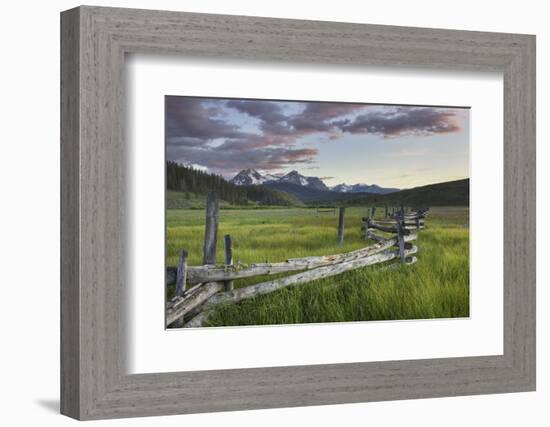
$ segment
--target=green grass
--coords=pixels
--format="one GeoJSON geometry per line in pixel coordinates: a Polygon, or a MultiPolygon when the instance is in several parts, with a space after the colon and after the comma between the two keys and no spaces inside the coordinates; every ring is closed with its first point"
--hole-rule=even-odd
{"type": "MultiPolygon", "coordinates": [[[[218,307],[209,321],[208,326],[255,325],[301,323],[465,317],[469,316],[469,242],[468,209],[459,207],[438,207],[431,209],[426,229],[420,231],[416,244],[419,249],[417,256],[418,261],[414,266],[385,269],[387,263],[350,271],[338,276],[317,280],[305,285],[283,289],[271,294],[238,303],[218,307]]],[[[221,210],[219,235],[232,234],[234,260],[245,263],[283,261],[288,258],[346,252],[371,244],[360,236],[361,217],[366,215],[366,208],[354,207],[346,209],[345,245],[336,245],[336,218],[330,214],[317,214],[315,209],[305,209],[221,210]]],[[[201,265],[204,230],[204,210],[167,210],[167,265],[176,265],[179,248],[188,249],[190,265],[201,265]]],[[[274,278],[265,276],[236,281],[235,287],[245,286],[274,278]]],[[[218,262],[223,263],[223,245],[220,240],[218,250],[218,262]]]]}

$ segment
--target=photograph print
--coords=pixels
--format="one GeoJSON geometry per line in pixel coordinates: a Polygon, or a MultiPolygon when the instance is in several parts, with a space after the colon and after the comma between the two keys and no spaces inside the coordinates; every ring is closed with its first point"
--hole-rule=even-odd
{"type": "Polygon", "coordinates": [[[470,111],[469,107],[169,96],[165,96],[166,210],[166,255],[165,308],[167,328],[186,328],[454,318],[469,317],[469,177],[470,111]]]}

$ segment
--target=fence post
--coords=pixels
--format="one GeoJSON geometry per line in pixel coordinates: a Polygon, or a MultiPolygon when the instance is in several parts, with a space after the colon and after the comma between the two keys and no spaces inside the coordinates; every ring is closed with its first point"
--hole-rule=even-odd
{"type": "Polygon", "coordinates": [[[176,295],[181,297],[185,294],[186,288],[187,263],[188,261],[188,253],[184,248],[180,252],[179,261],[177,269],[176,282],[176,295]]]}
{"type": "Polygon", "coordinates": [[[405,263],[405,254],[404,229],[404,225],[403,223],[404,219],[404,215],[402,214],[397,218],[396,225],[398,241],[399,252],[401,263],[405,263]]]}
{"type": "MultiPolygon", "coordinates": [[[[233,265],[232,242],[231,236],[229,235],[225,235],[224,238],[224,242],[225,264],[227,265],[233,265]]],[[[234,287],[233,282],[234,281],[225,281],[224,284],[225,291],[232,291],[234,287]]]]}
{"type": "MultiPolygon", "coordinates": [[[[176,282],[176,296],[183,297],[186,291],[186,281],[187,269],[188,255],[187,250],[183,249],[180,251],[180,255],[177,269],[176,282]]],[[[172,324],[174,328],[179,328],[183,327],[184,323],[183,317],[182,317],[172,324]]]]}
{"type": "Polygon", "coordinates": [[[373,220],[375,218],[376,208],[374,205],[371,209],[371,216],[373,220]]]}
{"type": "Polygon", "coordinates": [[[385,205],[385,218],[388,218],[388,207],[389,206],[385,205]]]}
{"type": "Polygon", "coordinates": [[[365,238],[368,238],[369,234],[369,230],[371,221],[370,217],[366,217],[365,220],[364,225],[365,223],[365,238]]]}
{"type": "Polygon", "coordinates": [[[204,241],[203,264],[216,264],[216,253],[217,239],[218,225],[219,207],[218,198],[215,192],[209,192],[207,197],[206,208],[205,236],[204,241]]]}
{"type": "Polygon", "coordinates": [[[338,243],[340,246],[343,242],[344,238],[344,223],[345,207],[340,207],[339,209],[338,230],[338,243]]]}

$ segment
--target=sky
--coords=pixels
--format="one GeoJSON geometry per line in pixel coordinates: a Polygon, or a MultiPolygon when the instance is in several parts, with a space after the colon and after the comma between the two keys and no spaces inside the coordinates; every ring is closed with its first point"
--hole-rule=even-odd
{"type": "Polygon", "coordinates": [[[303,175],[320,177],[328,185],[366,183],[388,187],[407,188],[469,177],[469,109],[465,108],[300,101],[284,101],[165,96],[166,133],[166,159],[221,175],[229,179],[244,169],[252,168],[262,173],[281,174],[296,170],[303,175]]]}

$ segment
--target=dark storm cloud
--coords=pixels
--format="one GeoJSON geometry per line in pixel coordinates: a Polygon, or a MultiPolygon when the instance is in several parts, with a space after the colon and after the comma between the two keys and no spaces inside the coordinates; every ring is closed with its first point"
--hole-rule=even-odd
{"type": "Polygon", "coordinates": [[[229,100],[226,105],[231,108],[234,108],[241,112],[257,118],[268,124],[274,124],[287,121],[287,117],[283,113],[278,103],[266,101],[240,100],[229,100]]]}
{"type": "Polygon", "coordinates": [[[461,129],[454,112],[447,110],[432,108],[426,108],[398,107],[393,112],[375,111],[357,116],[354,120],[347,120],[339,121],[336,125],[344,132],[355,134],[369,133],[381,135],[385,137],[391,137],[401,135],[429,135],[456,132],[461,129]]]}
{"type": "Polygon", "coordinates": [[[296,103],[303,106],[303,111],[294,115],[285,115],[279,103],[266,101],[236,100],[231,100],[226,105],[261,121],[260,127],[264,132],[279,135],[289,135],[302,136],[310,133],[319,132],[325,132],[330,130],[334,127],[330,122],[331,119],[344,116],[358,110],[366,108],[363,104],[308,103],[302,102],[296,103]]]}
{"type": "Polygon", "coordinates": [[[181,137],[188,138],[196,138],[200,140],[210,140],[220,138],[236,138],[245,136],[246,134],[240,131],[238,127],[214,116],[219,109],[205,107],[203,99],[179,97],[166,97],[166,135],[168,139],[181,137]]]}
{"type": "Polygon", "coordinates": [[[297,130],[320,131],[327,131],[335,127],[331,120],[340,117],[345,116],[359,110],[367,108],[369,106],[358,104],[347,104],[325,103],[307,103],[304,110],[300,115],[295,116],[290,122],[293,127],[297,130]]]}

